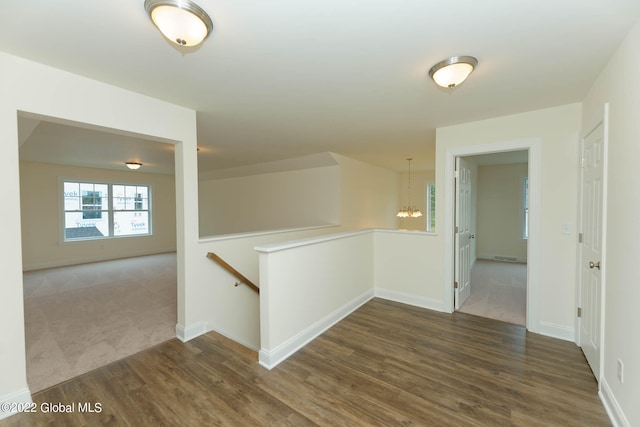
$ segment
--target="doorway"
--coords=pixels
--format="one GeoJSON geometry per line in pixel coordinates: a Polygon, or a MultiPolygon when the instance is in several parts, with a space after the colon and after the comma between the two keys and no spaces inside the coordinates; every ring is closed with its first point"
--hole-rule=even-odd
{"type": "MultiPolygon", "coordinates": [[[[526,313],[525,326],[534,333],[540,330],[539,319],[540,219],[539,205],[540,195],[541,165],[541,142],[540,137],[499,143],[447,148],[445,155],[445,177],[454,177],[456,158],[521,151],[527,152],[528,160],[528,194],[529,206],[527,214],[528,236],[526,244],[527,249],[526,294],[526,313]]],[[[455,305],[455,289],[454,289],[456,261],[455,246],[455,186],[454,179],[444,179],[444,223],[443,227],[445,256],[444,261],[444,278],[443,285],[445,310],[453,313],[455,305]]]]}
{"type": "Polygon", "coordinates": [[[21,205],[23,289],[27,380],[31,391],[36,392],[175,337],[177,318],[177,295],[175,186],[173,150],[167,150],[168,144],[99,129],[88,129],[42,116],[18,114],[21,205]],[[130,171],[125,167],[124,160],[143,160],[150,171],[130,171]],[[66,191],[69,183],[80,187],[72,194],[66,191]],[[82,189],[91,184],[92,190],[82,189]],[[121,186],[122,195],[115,190],[121,186]]]}
{"type": "Polygon", "coordinates": [[[525,326],[526,320],[526,298],[528,215],[528,151],[521,150],[463,157],[456,159],[458,168],[456,183],[456,271],[459,277],[466,277],[465,281],[455,280],[458,284],[455,307],[459,311],[525,326]],[[462,241],[469,247],[463,248],[462,241]],[[466,288],[465,292],[458,291],[466,288]]]}

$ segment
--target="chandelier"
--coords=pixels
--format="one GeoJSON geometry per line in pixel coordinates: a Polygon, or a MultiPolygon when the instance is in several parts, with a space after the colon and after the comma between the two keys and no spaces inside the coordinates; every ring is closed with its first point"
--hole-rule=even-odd
{"type": "Polygon", "coordinates": [[[421,217],[422,215],[421,211],[414,206],[411,205],[411,166],[410,168],[412,158],[408,158],[408,203],[407,207],[402,207],[397,214],[397,217],[405,218],[408,217],[416,218],[417,217],[421,217]]]}

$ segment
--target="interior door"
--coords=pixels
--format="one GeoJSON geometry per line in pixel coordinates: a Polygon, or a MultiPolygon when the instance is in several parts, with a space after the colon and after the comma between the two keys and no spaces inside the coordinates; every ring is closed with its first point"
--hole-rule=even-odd
{"type": "Polygon", "coordinates": [[[471,171],[469,165],[469,161],[462,158],[456,158],[456,193],[455,218],[455,308],[459,309],[470,295],[471,240],[472,236],[471,231],[471,171]]]}
{"type": "Polygon", "coordinates": [[[582,212],[582,236],[580,266],[580,345],[598,382],[600,377],[601,317],[601,309],[603,266],[602,262],[603,244],[603,195],[604,187],[603,183],[604,169],[604,124],[600,123],[583,141],[582,192],[581,208],[582,212]]]}

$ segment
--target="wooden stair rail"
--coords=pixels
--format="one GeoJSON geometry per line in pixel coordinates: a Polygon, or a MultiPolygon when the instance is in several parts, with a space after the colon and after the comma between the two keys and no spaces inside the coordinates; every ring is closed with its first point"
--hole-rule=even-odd
{"type": "Polygon", "coordinates": [[[207,257],[215,262],[226,270],[240,281],[235,283],[236,288],[240,283],[244,283],[257,293],[261,293],[259,287],[250,280],[243,275],[217,255],[215,253],[209,252],[207,255],[207,257]]]}

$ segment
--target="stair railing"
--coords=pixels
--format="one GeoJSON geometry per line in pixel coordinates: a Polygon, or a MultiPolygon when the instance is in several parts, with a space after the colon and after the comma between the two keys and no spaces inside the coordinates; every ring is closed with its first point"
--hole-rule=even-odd
{"type": "Polygon", "coordinates": [[[240,281],[235,283],[236,287],[243,283],[250,287],[254,291],[259,294],[260,290],[258,286],[239,272],[216,254],[208,251],[207,257],[215,262],[239,280],[240,281]]]}

